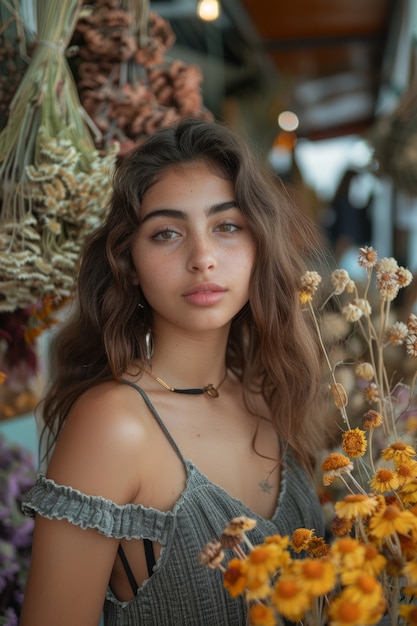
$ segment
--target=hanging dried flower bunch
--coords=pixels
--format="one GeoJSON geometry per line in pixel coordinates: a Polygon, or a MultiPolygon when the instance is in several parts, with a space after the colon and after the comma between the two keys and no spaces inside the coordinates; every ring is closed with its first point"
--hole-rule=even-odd
{"type": "Polygon", "coordinates": [[[86,233],[98,225],[103,215],[110,189],[109,172],[115,159],[116,147],[106,155],[99,154],[95,147],[81,107],[70,70],[64,53],[76,22],[80,4],[79,0],[67,0],[57,3],[52,0],[37,3],[38,41],[28,68],[12,101],[8,121],[0,136],[1,229],[0,234],[0,312],[8,312],[33,306],[52,298],[57,305],[70,295],[76,261],[86,233]]]}
{"type": "Polygon", "coordinates": [[[166,58],[166,51],[174,44],[175,36],[169,24],[154,12],[148,12],[149,1],[136,3],[120,0],[94,0],[82,11],[71,42],[79,49],[79,54],[70,60],[83,106],[103,134],[103,140],[99,146],[107,146],[116,140],[120,146],[119,154],[123,154],[159,128],[173,125],[180,117],[191,116],[212,120],[212,114],[204,108],[200,86],[203,79],[200,68],[180,61],[166,58]]]}

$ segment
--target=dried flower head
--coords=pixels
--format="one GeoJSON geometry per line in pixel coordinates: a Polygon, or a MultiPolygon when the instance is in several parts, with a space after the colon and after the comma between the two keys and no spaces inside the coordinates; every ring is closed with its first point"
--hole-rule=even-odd
{"type": "Polygon", "coordinates": [[[376,498],[372,496],[368,496],[364,494],[347,494],[343,500],[335,503],[335,509],[337,517],[341,517],[347,519],[357,518],[358,516],[367,517],[376,510],[378,506],[378,502],[376,498]]]}
{"type": "Polygon", "coordinates": [[[336,516],[330,521],[330,530],[335,537],[342,537],[350,535],[353,525],[353,518],[348,518],[336,516]]]}
{"type": "Polygon", "coordinates": [[[356,366],[355,371],[356,376],[360,377],[361,378],[366,381],[371,381],[374,377],[374,369],[371,363],[366,362],[362,362],[356,366]]]}
{"type": "Polygon", "coordinates": [[[407,355],[412,358],[417,358],[417,334],[410,334],[405,338],[404,342],[406,350],[407,355]]]}
{"type": "Polygon", "coordinates": [[[378,385],[375,383],[371,383],[365,387],[363,391],[363,395],[365,400],[370,404],[374,404],[378,402],[380,399],[380,391],[378,385]]]}
{"type": "Polygon", "coordinates": [[[358,428],[354,428],[356,429],[351,429],[343,433],[342,438],[342,446],[343,450],[348,456],[352,458],[356,458],[365,454],[367,447],[367,442],[364,431],[358,428]]]}
{"type": "Polygon", "coordinates": [[[378,427],[382,425],[383,421],[383,417],[380,413],[376,411],[371,409],[364,414],[362,420],[362,428],[365,430],[371,430],[378,427]]]}
{"type": "Polygon", "coordinates": [[[397,464],[404,462],[416,455],[416,451],[412,446],[401,441],[397,441],[392,443],[381,452],[381,458],[387,461],[393,460],[397,464]]]}
{"type": "Polygon", "coordinates": [[[395,322],[393,325],[386,329],[385,334],[385,340],[393,346],[397,346],[402,345],[404,341],[408,334],[408,330],[407,325],[402,322],[395,322]]]}
{"type": "Polygon", "coordinates": [[[301,288],[299,294],[299,299],[301,304],[305,304],[311,301],[322,279],[318,273],[314,271],[307,271],[301,278],[301,288]]]}
{"type": "Polygon", "coordinates": [[[324,460],[321,466],[323,473],[323,483],[325,486],[329,486],[335,478],[344,474],[349,474],[353,469],[353,464],[348,457],[340,453],[330,453],[324,460]]]}
{"type": "Polygon", "coordinates": [[[210,569],[214,569],[220,566],[224,559],[224,554],[221,543],[218,540],[213,542],[208,542],[204,548],[200,553],[198,557],[198,562],[203,565],[204,565],[210,569]]]}
{"type": "Polygon", "coordinates": [[[224,530],[225,535],[238,535],[245,532],[253,529],[256,525],[256,520],[253,519],[246,516],[240,516],[232,519],[224,530]]]}
{"type": "Polygon", "coordinates": [[[414,313],[410,313],[407,320],[407,327],[410,334],[416,334],[417,336],[417,317],[414,313]]]}
{"type": "Polygon", "coordinates": [[[398,477],[396,473],[388,468],[379,468],[376,472],[373,477],[369,482],[373,492],[378,493],[383,493],[387,491],[391,491],[397,489],[400,483],[398,477]]]}
{"type": "Polygon", "coordinates": [[[343,269],[337,269],[332,272],[330,277],[331,283],[333,287],[333,292],[336,296],[342,294],[345,290],[350,281],[349,275],[347,271],[343,269]]]}
{"type": "Polygon", "coordinates": [[[310,530],[305,528],[299,528],[294,531],[291,540],[291,545],[295,552],[299,553],[300,552],[307,549],[308,544],[314,533],[314,530],[310,530]]]}
{"type": "Polygon", "coordinates": [[[352,302],[342,307],[341,313],[345,320],[349,322],[356,322],[362,317],[363,313],[362,309],[357,305],[352,302]]]}
{"type": "Polygon", "coordinates": [[[372,269],[375,265],[377,261],[377,252],[370,246],[364,246],[359,249],[359,253],[358,262],[359,266],[368,269],[372,269]]]}
{"type": "Polygon", "coordinates": [[[406,268],[402,267],[399,267],[397,271],[397,277],[398,283],[400,288],[404,288],[408,286],[412,281],[413,277],[412,273],[406,268]]]}

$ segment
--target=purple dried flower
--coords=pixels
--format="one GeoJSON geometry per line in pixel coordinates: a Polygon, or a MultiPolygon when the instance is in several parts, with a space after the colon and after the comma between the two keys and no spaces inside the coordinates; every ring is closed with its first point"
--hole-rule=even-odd
{"type": "Polygon", "coordinates": [[[23,494],[35,483],[35,471],[32,455],[17,445],[8,445],[4,438],[0,436],[0,622],[1,626],[17,626],[23,599],[23,595],[30,558],[30,552],[32,540],[33,520],[26,518],[21,511],[21,501],[23,494]]]}

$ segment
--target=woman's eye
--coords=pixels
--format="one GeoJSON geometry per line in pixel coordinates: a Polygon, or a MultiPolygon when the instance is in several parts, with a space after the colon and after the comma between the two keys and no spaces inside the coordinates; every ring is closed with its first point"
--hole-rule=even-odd
{"type": "Polygon", "coordinates": [[[240,229],[239,228],[236,224],[230,223],[222,223],[216,227],[216,230],[219,230],[220,232],[227,233],[232,233],[240,229]]]}
{"type": "Polygon", "coordinates": [[[161,241],[165,241],[173,239],[179,236],[179,233],[171,229],[164,229],[152,236],[153,239],[161,241]]]}

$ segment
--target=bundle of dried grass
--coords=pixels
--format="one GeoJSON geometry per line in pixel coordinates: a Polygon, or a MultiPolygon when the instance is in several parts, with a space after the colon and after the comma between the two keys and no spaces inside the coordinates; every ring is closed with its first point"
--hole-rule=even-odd
{"type": "MultiPolygon", "coordinates": [[[[34,307],[39,311],[39,303],[52,301],[58,305],[71,294],[76,261],[86,233],[96,227],[104,215],[111,183],[109,174],[117,152],[117,145],[106,154],[101,154],[95,148],[88,117],[80,104],[76,87],[65,54],[82,6],[81,0],[43,0],[36,2],[36,44],[27,70],[13,98],[7,123],[0,135],[0,312],[10,312],[20,308],[34,307]]],[[[23,23],[23,16],[14,8],[15,18],[23,23]]]]}

